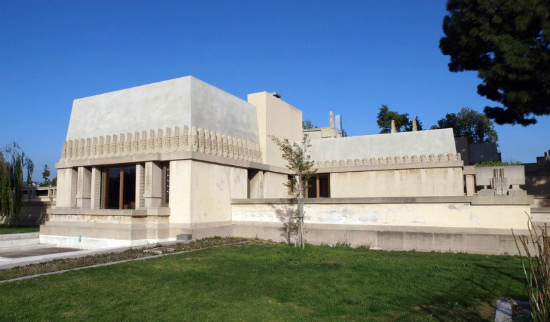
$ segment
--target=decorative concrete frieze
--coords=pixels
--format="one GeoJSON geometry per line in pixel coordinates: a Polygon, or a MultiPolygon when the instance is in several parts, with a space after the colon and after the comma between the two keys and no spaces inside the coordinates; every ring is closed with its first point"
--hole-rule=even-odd
{"type": "Polygon", "coordinates": [[[92,140],[91,138],[87,138],[86,141],[85,152],[85,156],[86,158],[90,158],[91,156],[92,140]]]}
{"type": "Polygon", "coordinates": [[[93,159],[94,158],[97,156],[98,152],[98,138],[96,137],[94,137],[92,143],[91,152],[90,150],[90,155],[93,159]]]}
{"type": "Polygon", "coordinates": [[[223,151],[223,156],[225,157],[229,157],[229,145],[228,140],[226,135],[222,135],[223,151]]]}
{"type": "Polygon", "coordinates": [[[73,150],[73,158],[75,159],[79,159],[79,141],[77,140],[74,141],[72,152],[73,150]]]}
{"type": "Polygon", "coordinates": [[[189,137],[189,127],[186,125],[185,124],[183,131],[182,145],[183,145],[185,151],[190,151],[191,149],[190,150],[191,145],[189,137]]]}
{"type": "Polygon", "coordinates": [[[451,153],[447,154],[439,154],[421,155],[386,157],[356,159],[324,161],[317,161],[316,164],[317,168],[324,167],[351,166],[379,165],[384,164],[424,163],[431,163],[455,161],[461,161],[460,153],[451,153]]]}
{"type": "Polygon", "coordinates": [[[126,139],[126,135],[121,133],[119,137],[120,139],[117,146],[117,151],[116,155],[121,156],[121,155],[125,155],[126,139]]]}
{"type": "Polygon", "coordinates": [[[140,150],[142,153],[146,153],[148,146],[147,131],[142,131],[140,141],[140,150]]]}
{"type": "MultiPolygon", "coordinates": [[[[131,133],[123,133],[97,137],[66,141],[63,145],[61,161],[85,160],[154,153],[162,153],[191,151],[241,160],[260,162],[262,154],[258,143],[248,141],[241,138],[233,137],[206,129],[192,127],[190,132],[188,126],[184,126],[181,133],[179,127],[153,130],[131,133]]],[[[348,160],[342,160],[344,165],[348,165],[348,160]]],[[[350,165],[355,165],[356,161],[352,160],[350,165]]]]}
{"type": "Polygon", "coordinates": [[[131,133],[127,133],[126,136],[126,141],[124,149],[124,155],[131,155],[132,153],[133,142],[132,139],[132,135],[131,133]]]}
{"type": "Polygon", "coordinates": [[[164,152],[168,152],[172,151],[171,143],[172,135],[171,130],[170,128],[166,128],[166,130],[163,145],[163,150],[164,152]]]}
{"type": "Polygon", "coordinates": [[[118,135],[116,135],[116,134],[112,136],[112,140],[110,148],[110,152],[109,156],[112,157],[116,155],[117,153],[118,135]]]}
{"type": "Polygon", "coordinates": [[[198,151],[199,147],[199,140],[198,135],[197,128],[193,126],[191,129],[190,135],[192,142],[192,147],[191,151],[195,151],[194,152],[198,151]]]}
{"type": "Polygon", "coordinates": [[[180,128],[176,126],[174,129],[174,132],[172,136],[170,144],[171,146],[171,151],[176,151],[180,150],[180,144],[181,146],[180,137],[180,128]]]}
{"type": "Polygon", "coordinates": [[[205,130],[204,132],[205,140],[204,138],[205,144],[203,153],[210,154],[211,154],[211,139],[210,132],[209,130],[205,130]]]}
{"type": "Polygon", "coordinates": [[[508,180],[504,175],[504,170],[505,169],[502,168],[498,169],[494,169],[493,172],[493,177],[491,180],[491,187],[493,188],[495,196],[496,195],[506,195],[508,194],[509,186],[508,180]]]}
{"type": "Polygon", "coordinates": [[[197,129],[198,133],[198,152],[204,153],[205,149],[205,145],[204,130],[203,128],[199,128],[197,129]]]}
{"type": "Polygon", "coordinates": [[[102,135],[101,137],[100,135],[98,145],[97,156],[103,156],[105,153],[104,147],[105,143],[105,139],[102,135]]]}
{"type": "Polygon", "coordinates": [[[86,143],[85,139],[81,139],[80,142],[80,149],[79,154],[81,159],[85,158],[86,157],[85,154],[85,141],[86,143]]]}
{"type": "Polygon", "coordinates": [[[62,155],[61,159],[66,159],[67,157],[67,147],[68,143],[66,140],[64,143],[63,141],[62,150],[62,155]]]}
{"type": "Polygon", "coordinates": [[[110,155],[111,143],[111,136],[109,135],[108,134],[105,138],[105,142],[103,146],[104,156],[106,157],[110,155]]]}
{"type": "Polygon", "coordinates": [[[162,129],[158,129],[157,132],[157,136],[155,140],[155,146],[154,151],[162,151],[163,147],[164,134],[162,129]]]}
{"type": "Polygon", "coordinates": [[[150,130],[149,133],[148,145],[147,146],[149,151],[151,152],[155,151],[156,142],[155,137],[155,132],[154,130],[150,130]]]}

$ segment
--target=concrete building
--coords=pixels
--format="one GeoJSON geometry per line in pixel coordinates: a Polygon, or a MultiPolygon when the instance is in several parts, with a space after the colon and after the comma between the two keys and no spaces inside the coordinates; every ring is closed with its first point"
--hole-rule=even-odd
{"type": "MultiPolygon", "coordinates": [[[[68,247],[92,248],[153,243],[191,235],[195,238],[218,235],[282,239],[281,224],[294,207],[284,184],[290,173],[272,136],[298,142],[302,137],[302,112],[274,95],[264,92],[249,94],[245,101],[190,76],[75,100],[60,161],[56,165],[58,172],[57,208],[49,210],[49,220],[41,227],[40,240],[68,247]]],[[[516,250],[509,229],[522,230],[527,227],[525,213],[529,214],[532,197],[519,193],[509,194],[504,181],[490,187],[492,193],[476,196],[476,170],[465,165],[456,149],[452,129],[348,137],[320,135],[311,140],[311,155],[317,167],[317,174],[311,182],[305,207],[307,229],[306,240],[316,243],[345,242],[355,246],[363,245],[384,249],[414,249],[424,251],[460,251],[480,253],[501,253],[516,250]]]]}

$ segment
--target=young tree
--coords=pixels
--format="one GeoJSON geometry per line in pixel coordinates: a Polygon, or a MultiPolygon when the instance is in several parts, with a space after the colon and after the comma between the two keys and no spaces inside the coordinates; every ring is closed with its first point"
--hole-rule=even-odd
{"type": "Polygon", "coordinates": [[[449,55],[451,60],[448,66],[450,72],[477,71],[482,81],[477,90],[478,94],[503,106],[487,107],[483,111],[498,124],[520,124],[524,126],[536,123],[535,116],[550,115],[550,2],[546,0],[517,1],[513,0],[448,0],[447,5],[448,14],[443,20],[443,30],[446,36],[440,39],[440,49],[444,55],[449,55]]]}
{"type": "Polygon", "coordinates": [[[23,187],[24,182],[23,177],[23,169],[27,168],[27,181],[28,183],[31,179],[34,166],[32,162],[15,142],[14,142],[0,149],[0,217],[6,218],[9,224],[18,224],[22,207],[23,187]]]}
{"type": "Polygon", "coordinates": [[[46,165],[45,164],[43,174],[42,172],[43,182],[39,185],[42,187],[48,187],[51,185],[51,181],[49,179],[50,173],[48,165],[46,165]]]}
{"type": "MultiPolygon", "coordinates": [[[[389,107],[386,105],[382,105],[377,116],[377,123],[380,129],[381,129],[380,133],[391,133],[391,121],[394,120],[396,125],[397,132],[412,131],[413,126],[413,122],[409,118],[409,113],[401,114],[397,112],[389,110],[389,107]]],[[[422,130],[422,124],[416,116],[418,130],[422,130]]]]}
{"type": "Polygon", "coordinates": [[[446,114],[445,118],[440,119],[437,125],[432,126],[432,129],[452,128],[455,137],[466,137],[468,143],[477,143],[498,142],[498,136],[493,123],[490,119],[483,114],[464,106],[457,114],[453,113],[446,114]]]}
{"type": "Polygon", "coordinates": [[[302,128],[305,129],[310,129],[317,128],[317,126],[314,126],[311,120],[304,120],[306,121],[302,121],[302,128]]]}
{"type": "Polygon", "coordinates": [[[296,142],[291,143],[288,139],[281,140],[273,136],[270,137],[279,147],[282,152],[282,157],[288,163],[286,166],[292,173],[287,183],[285,183],[291,193],[296,201],[297,209],[293,219],[297,221],[298,239],[299,246],[303,248],[305,246],[304,239],[304,222],[303,199],[307,190],[307,183],[312,176],[317,172],[313,169],[314,163],[311,159],[308,150],[311,146],[308,135],[304,134],[300,143],[296,142]]]}

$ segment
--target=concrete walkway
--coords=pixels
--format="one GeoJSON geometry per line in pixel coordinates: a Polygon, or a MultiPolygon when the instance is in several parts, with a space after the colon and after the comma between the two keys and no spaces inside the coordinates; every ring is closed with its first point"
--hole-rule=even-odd
{"type": "Polygon", "coordinates": [[[152,247],[156,245],[142,246],[131,246],[111,248],[87,250],[83,250],[66,248],[59,248],[55,245],[45,244],[38,244],[34,245],[29,245],[9,247],[0,247],[0,269],[6,269],[18,266],[22,266],[50,261],[56,259],[76,258],[104,253],[117,252],[121,252],[133,248],[152,247]]]}

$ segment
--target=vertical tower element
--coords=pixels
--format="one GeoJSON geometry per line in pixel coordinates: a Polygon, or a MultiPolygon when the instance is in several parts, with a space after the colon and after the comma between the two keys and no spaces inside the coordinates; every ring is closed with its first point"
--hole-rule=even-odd
{"type": "Polygon", "coordinates": [[[397,131],[396,132],[396,127],[395,120],[391,120],[391,133],[396,133],[397,131]]]}
{"type": "Polygon", "coordinates": [[[416,118],[413,118],[412,123],[412,129],[413,133],[414,131],[418,131],[417,120],[416,118]]]}

